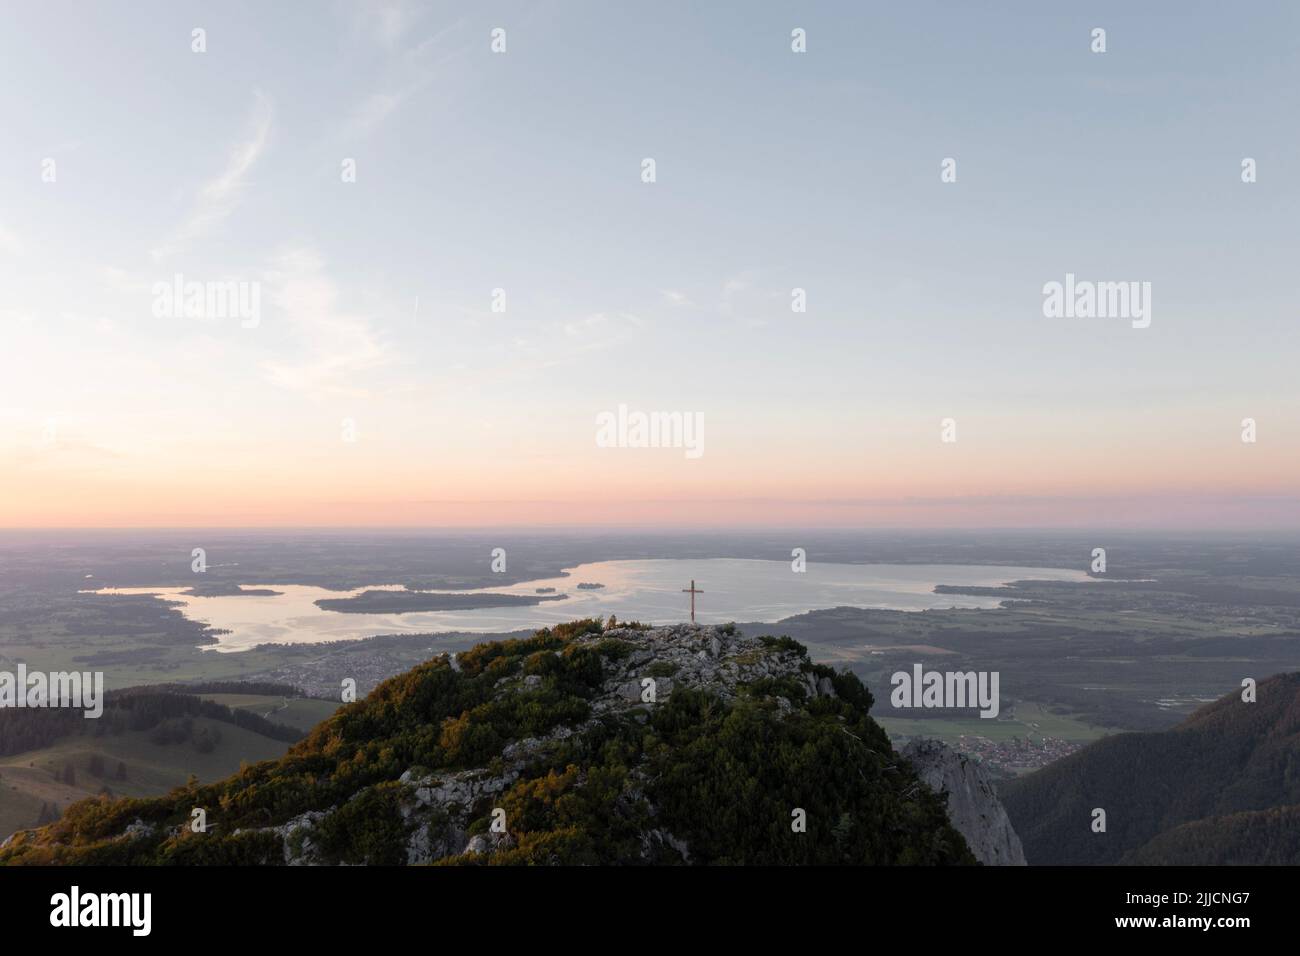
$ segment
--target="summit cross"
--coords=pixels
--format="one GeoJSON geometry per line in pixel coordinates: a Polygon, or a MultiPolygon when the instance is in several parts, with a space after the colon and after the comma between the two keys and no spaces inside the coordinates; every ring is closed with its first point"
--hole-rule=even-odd
{"type": "Polygon", "coordinates": [[[691,623],[695,624],[695,594],[705,593],[701,590],[696,589],[694,579],[692,579],[690,589],[682,589],[682,593],[689,593],[691,596],[691,623]]]}

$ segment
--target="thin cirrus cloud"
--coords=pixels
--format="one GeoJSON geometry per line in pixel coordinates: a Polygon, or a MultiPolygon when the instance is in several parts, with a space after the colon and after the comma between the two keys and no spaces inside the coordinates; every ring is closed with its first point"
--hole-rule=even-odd
{"type": "Polygon", "coordinates": [[[383,48],[390,50],[397,46],[421,15],[421,9],[415,5],[401,0],[369,0],[350,7],[350,27],[353,33],[365,36],[383,48]]]}
{"type": "Polygon", "coordinates": [[[271,133],[273,118],[272,101],[260,91],[256,91],[246,134],[229,151],[227,162],[218,175],[204,183],[197,191],[192,209],[185,221],[170,237],[152,251],[153,261],[159,262],[177,253],[204,236],[229,217],[238,205],[244,191],[247,175],[264,153],[271,133]]]}
{"type": "Polygon", "coordinates": [[[344,131],[345,137],[359,137],[367,135],[380,125],[400,107],[406,93],[377,92],[369,96],[356,107],[345,123],[344,131]]]}
{"type": "Polygon", "coordinates": [[[613,313],[599,312],[577,319],[564,322],[562,327],[565,335],[571,338],[592,340],[593,335],[597,344],[607,344],[610,337],[620,336],[625,329],[638,329],[644,326],[644,321],[637,315],[625,312],[613,313]]]}
{"type": "MultiPolygon", "coordinates": [[[[390,9],[386,26],[372,28],[376,40],[393,54],[393,63],[386,71],[379,88],[362,99],[350,112],[342,126],[344,139],[363,138],[376,131],[411,98],[429,89],[438,79],[444,87],[453,80],[454,74],[447,69],[453,62],[465,60],[463,37],[465,20],[458,20],[424,39],[406,51],[392,53],[409,30],[415,18],[409,14],[390,9]],[[462,42],[459,47],[448,42],[459,38],[462,42]],[[446,52],[437,54],[438,47],[444,47],[446,52]]],[[[450,95],[445,87],[441,92],[450,95]]]]}
{"type": "Polygon", "coordinates": [[[665,289],[660,291],[661,295],[665,301],[675,307],[694,307],[694,304],[686,294],[675,290],[665,289]]]}

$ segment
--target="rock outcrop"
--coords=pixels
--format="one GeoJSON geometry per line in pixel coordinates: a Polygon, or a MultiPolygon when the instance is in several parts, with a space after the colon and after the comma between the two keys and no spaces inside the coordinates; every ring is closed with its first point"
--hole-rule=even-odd
{"type": "Polygon", "coordinates": [[[934,739],[912,740],[901,752],[912,764],[920,780],[936,793],[945,797],[950,822],[962,834],[975,857],[984,865],[1027,865],[1022,845],[987,773],[977,762],[934,739]]]}
{"type": "MultiPolygon", "coordinates": [[[[607,640],[627,642],[633,649],[627,655],[606,660],[602,686],[591,702],[591,716],[577,726],[560,725],[544,737],[530,737],[505,745],[499,768],[480,768],[452,774],[421,775],[410,769],[399,780],[413,788],[413,800],[402,807],[403,817],[414,826],[406,846],[407,864],[423,864],[459,854],[493,854],[514,846],[508,834],[467,834],[473,809],[486,798],[498,796],[519,780],[526,767],[555,745],[587,732],[609,716],[629,715],[643,721],[650,705],[664,704],[678,688],[706,689],[725,702],[734,700],[740,688],[759,680],[787,678],[797,681],[812,700],[819,696],[836,697],[830,678],[817,678],[802,669],[806,658],[795,650],[774,648],[759,638],[746,638],[732,626],[701,626],[684,624],[652,629],[613,628],[583,640],[592,647],[607,640]]],[[[689,845],[661,827],[644,834],[643,860],[673,858],[690,863],[689,845]]],[[[497,696],[536,689],[542,679],[537,675],[502,677],[497,683],[497,696]]],[[[638,778],[623,798],[633,801],[641,799],[644,780],[638,778]]],[[[320,862],[296,857],[291,863],[320,862]]],[[[792,711],[787,702],[782,715],[792,711]]]]}

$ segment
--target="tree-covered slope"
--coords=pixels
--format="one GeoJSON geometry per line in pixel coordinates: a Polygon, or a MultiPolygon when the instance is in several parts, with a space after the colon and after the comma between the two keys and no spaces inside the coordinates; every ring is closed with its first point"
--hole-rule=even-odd
{"type": "Polygon", "coordinates": [[[1263,862],[1271,850],[1260,841],[1265,828],[1278,832],[1293,816],[1245,818],[1211,826],[1210,819],[1300,804],[1300,672],[1271,677],[1258,685],[1256,702],[1245,702],[1238,690],[1203,708],[1176,727],[1164,732],[1119,734],[1102,740],[1037,772],[1003,785],[999,791],[1031,865],[1178,862],[1195,845],[1195,855],[1208,861],[1263,862]],[[1105,810],[1106,832],[1093,832],[1093,810],[1105,810]],[[1206,822],[1177,835],[1169,831],[1199,821],[1206,822]],[[1171,848],[1171,859],[1161,859],[1161,847],[1171,848]]]}
{"type": "Polygon", "coordinates": [[[279,760],[257,764],[222,782],[179,789],[158,800],[84,800],[53,825],[17,834],[0,851],[2,863],[296,863],[801,864],[806,863],[925,864],[974,862],[961,836],[948,823],[941,800],[919,782],[868,714],[872,697],[855,677],[810,663],[803,647],[787,639],[744,637],[731,628],[681,626],[651,630],[584,621],[539,632],[529,639],[483,644],[457,657],[440,656],[382,684],[364,700],[343,707],[279,760]],[[189,827],[194,807],[206,810],[208,832],[195,833],[189,827]]]}
{"type": "Polygon", "coordinates": [[[1300,806],[1288,806],[1208,818],[1181,825],[1160,834],[1125,857],[1125,863],[1140,865],[1300,865],[1300,806]]]}

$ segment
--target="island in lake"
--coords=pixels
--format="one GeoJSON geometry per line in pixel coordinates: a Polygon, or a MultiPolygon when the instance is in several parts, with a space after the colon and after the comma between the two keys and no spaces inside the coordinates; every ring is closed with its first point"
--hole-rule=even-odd
{"type": "Polygon", "coordinates": [[[592,583],[584,582],[576,585],[577,589],[584,590],[593,590],[602,589],[606,586],[602,583],[592,583]]]}
{"type": "Polygon", "coordinates": [[[538,594],[551,594],[555,593],[557,589],[553,587],[541,587],[534,590],[538,594]]]}
{"type": "Polygon", "coordinates": [[[488,593],[466,594],[453,594],[384,590],[368,590],[357,595],[345,598],[324,598],[314,602],[320,609],[348,613],[398,613],[465,610],[495,607],[509,607],[535,605],[544,602],[568,599],[566,594],[546,597],[488,593]]]}
{"type": "Polygon", "coordinates": [[[269,597],[282,596],[283,592],[278,591],[268,588],[245,588],[239,584],[221,583],[206,585],[197,585],[181,593],[185,596],[200,597],[216,597],[249,596],[269,597]]]}

